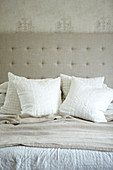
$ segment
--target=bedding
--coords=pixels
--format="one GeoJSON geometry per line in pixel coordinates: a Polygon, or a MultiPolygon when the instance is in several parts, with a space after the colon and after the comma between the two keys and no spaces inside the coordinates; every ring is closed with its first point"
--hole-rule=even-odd
{"type": "Polygon", "coordinates": [[[113,103],[110,103],[110,104],[107,109],[108,110],[113,110],[113,103]]]}
{"type": "MultiPolygon", "coordinates": [[[[20,114],[21,112],[21,108],[19,97],[17,93],[17,91],[15,87],[14,80],[17,81],[25,82],[25,81],[27,82],[28,80],[28,85],[30,82],[34,83],[32,82],[37,82],[37,84],[44,84],[48,82],[48,83],[54,80],[55,79],[28,79],[24,77],[17,76],[9,72],[8,75],[9,80],[8,85],[8,87],[6,97],[4,104],[1,108],[0,112],[2,113],[9,114],[20,114]]],[[[45,92],[48,92],[48,95],[50,90],[54,91],[54,94],[53,95],[56,95],[56,99],[57,100],[53,100],[55,99],[55,97],[52,96],[52,93],[51,93],[51,97],[53,98],[51,103],[50,104],[47,98],[47,93],[46,95],[45,93],[46,99],[46,107],[49,103],[49,107],[51,105],[52,108],[52,101],[54,103],[54,109],[56,109],[55,103],[55,101],[57,106],[58,105],[58,101],[59,103],[61,102],[60,99],[60,79],[58,79],[58,83],[59,82],[58,84],[57,81],[55,82],[59,85],[58,86],[56,85],[56,89],[58,93],[56,94],[55,91],[55,90],[48,88],[49,91],[45,90],[47,91],[45,92]]],[[[24,106],[22,105],[24,109],[24,111],[22,111],[22,112],[26,112],[26,110],[28,114],[32,110],[28,111],[29,110],[25,109],[25,104],[24,106]]],[[[29,90],[27,91],[31,91],[30,86],[30,84],[29,86],[29,90]]],[[[44,94],[43,96],[43,101],[44,99],[44,94]]],[[[40,111],[42,114],[41,108],[40,111]]],[[[36,105],[37,104],[35,104],[34,109],[36,105]]],[[[30,108],[28,109],[32,109],[34,108],[30,108]]],[[[31,101],[33,99],[32,97],[31,101]]],[[[47,108],[48,107],[44,108],[47,109],[47,108]]],[[[55,111],[54,111],[55,113],[57,112],[55,111]]],[[[29,94],[32,96],[30,93],[29,94]]],[[[47,110],[46,113],[47,115],[47,110]]],[[[42,90],[44,90],[43,88],[42,90]]],[[[50,97],[49,95],[48,98],[49,97],[50,97]]],[[[36,85],[35,86],[36,88],[36,85]]],[[[27,89],[27,86],[26,87],[27,89]]],[[[32,92],[33,94],[33,91],[32,92]]],[[[40,103],[41,105],[41,102],[40,103]]],[[[58,111],[58,108],[57,109],[58,111]]],[[[52,113],[52,110],[51,111],[52,113]]],[[[35,115],[35,112],[34,113],[35,115]]]]}
{"type": "MultiPolygon", "coordinates": [[[[86,83],[91,86],[96,88],[97,87],[98,88],[102,88],[103,87],[104,77],[89,78],[85,78],[75,77],[76,79],[80,80],[85,83],[86,83]]],[[[64,100],[68,94],[71,84],[72,76],[64,75],[65,74],[60,74],[62,84],[63,98],[64,96],[64,100]]]]}
{"type": "Polygon", "coordinates": [[[60,109],[60,113],[65,114],[67,114],[82,118],[88,120],[90,120],[96,122],[105,122],[107,121],[104,115],[104,113],[107,109],[113,98],[113,90],[109,88],[95,88],[87,85],[87,83],[84,83],[80,80],[74,77],[72,77],[71,86],[68,94],[66,98],[62,104],[61,105],[59,111],[60,109]]]}
{"type": "Polygon", "coordinates": [[[12,147],[0,148],[0,169],[3,170],[16,170],[38,170],[77,170],[104,170],[112,170],[113,164],[113,156],[112,152],[108,152],[94,151],[89,150],[71,149],[51,148],[43,148],[31,147],[19,146],[16,146],[12,147]]]}
{"type": "Polygon", "coordinates": [[[9,79],[7,92],[6,97],[4,104],[1,108],[0,112],[2,113],[9,114],[20,114],[21,112],[21,108],[19,98],[16,91],[15,86],[14,87],[13,81],[16,77],[14,74],[10,73],[8,73],[8,79],[9,79]]]}
{"type": "Polygon", "coordinates": [[[53,79],[41,81],[36,81],[38,80],[32,81],[27,79],[23,80],[19,77],[15,80],[14,79],[14,84],[18,94],[20,100],[21,106],[22,111],[20,112],[23,114],[27,113],[33,115],[41,116],[50,114],[54,114],[58,113],[58,110],[61,103],[61,99],[60,82],[60,78],[53,79]]]}
{"type": "Polygon", "coordinates": [[[5,83],[0,84],[0,93],[6,93],[7,91],[8,86],[8,82],[3,82],[5,83]]]}
{"type": "MultiPolygon", "coordinates": [[[[13,146],[19,145],[30,146],[40,147],[55,148],[85,149],[92,150],[104,151],[108,151],[112,152],[113,150],[113,122],[103,123],[94,123],[87,121],[78,119],[67,115],[68,116],[51,115],[51,116],[42,118],[38,118],[32,119],[32,124],[29,116],[15,118],[15,123],[11,124],[1,124],[0,127],[0,147],[13,146]]],[[[11,119],[10,117],[9,122],[11,119]]]]}
{"type": "Polygon", "coordinates": [[[4,93],[0,93],[0,105],[3,105],[5,100],[6,94],[4,93]]]}

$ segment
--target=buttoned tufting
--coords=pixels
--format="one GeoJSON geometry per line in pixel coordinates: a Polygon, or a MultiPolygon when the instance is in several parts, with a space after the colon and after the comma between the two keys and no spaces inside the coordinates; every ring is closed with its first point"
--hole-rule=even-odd
{"type": "Polygon", "coordinates": [[[57,60],[57,64],[60,64],[59,60],[58,62],[57,60]]]}
{"type": "Polygon", "coordinates": [[[13,60],[11,63],[11,65],[14,65],[15,64],[13,60]]]}
{"type": "Polygon", "coordinates": [[[88,47],[86,49],[87,51],[91,49],[92,48],[88,47]]]}
{"type": "Polygon", "coordinates": [[[42,51],[43,51],[47,48],[44,47],[42,47],[42,51]]]}
{"type": "Polygon", "coordinates": [[[72,47],[71,50],[73,51],[77,48],[72,47]]]}
{"type": "Polygon", "coordinates": [[[104,51],[105,49],[105,47],[102,47],[101,50],[104,51]]]}
{"type": "Polygon", "coordinates": [[[89,76],[87,77],[105,76],[106,83],[111,87],[113,87],[113,79],[112,75],[113,71],[113,34],[107,33],[82,33],[78,34],[72,33],[27,33],[29,34],[23,33],[18,33],[12,34],[6,33],[8,34],[0,34],[0,83],[7,81],[7,72],[10,71],[19,75],[32,78],[41,78],[42,76],[46,78],[56,77],[62,73],[75,76],[84,77],[89,76]]]}
{"type": "Polygon", "coordinates": [[[44,63],[46,62],[42,61],[42,65],[46,64],[44,63]]]}
{"type": "Polygon", "coordinates": [[[88,67],[89,63],[89,62],[87,62],[86,64],[88,67]]]}
{"type": "Polygon", "coordinates": [[[31,48],[29,47],[25,48],[28,50],[31,48]]]}
{"type": "Polygon", "coordinates": [[[73,62],[70,64],[73,66],[76,64],[73,62]]]}
{"type": "Polygon", "coordinates": [[[13,47],[11,49],[13,50],[17,48],[13,47]]]}
{"type": "Polygon", "coordinates": [[[55,49],[60,50],[61,48],[59,46],[55,49]]]}

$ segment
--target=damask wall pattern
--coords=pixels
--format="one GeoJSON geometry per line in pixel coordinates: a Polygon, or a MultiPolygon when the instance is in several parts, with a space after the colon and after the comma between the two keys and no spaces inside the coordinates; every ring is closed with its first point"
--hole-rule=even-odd
{"type": "Polygon", "coordinates": [[[113,0],[32,0],[0,0],[0,32],[113,32],[113,0]]]}

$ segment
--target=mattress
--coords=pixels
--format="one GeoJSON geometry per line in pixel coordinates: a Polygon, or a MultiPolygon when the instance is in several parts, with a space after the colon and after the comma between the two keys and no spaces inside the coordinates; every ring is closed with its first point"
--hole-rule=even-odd
{"type": "Polygon", "coordinates": [[[29,147],[21,146],[16,146],[12,147],[0,148],[0,170],[21,170],[48,170],[92,170],[90,169],[97,170],[112,170],[113,168],[113,153],[111,152],[104,152],[96,151],[84,150],[74,149],[46,148],[29,147]]]}

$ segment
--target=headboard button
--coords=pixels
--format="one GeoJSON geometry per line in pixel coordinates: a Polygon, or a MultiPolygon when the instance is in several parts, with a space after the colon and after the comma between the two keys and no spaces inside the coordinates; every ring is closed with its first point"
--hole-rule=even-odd
{"type": "Polygon", "coordinates": [[[74,48],[73,46],[71,49],[72,51],[76,49],[74,48]]]}
{"type": "Polygon", "coordinates": [[[106,49],[103,47],[100,49],[103,51],[106,49]]]}
{"type": "Polygon", "coordinates": [[[41,78],[42,79],[44,79],[43,75],[41,78]]]}
{"type": "Polygon", "coordinates": [[[14,47],[10,48],[13,50],[16,48],[14,47]]]}
{"type": "Polygon", "coordinates": [[[73,62],[70,64],[73,66],[76,64],[73,62]]]}
{"type": "Polygon", "coordinates": [[[88,66],[89,64],[87,61],[86,65],[88,66]]]}
{"type": "Polygon", "coordinates": [[[58,60],[57,62],[58,66],[60,63],[58,60]]]}
{"type": "Polygon", "coordinates": [[[29,62],[25,63],[28,65],[29,65],[29,62]]]}
{"type": "Polygon", "coordinates": [[[104,61],[102,64],[103,65],[105,65],[104,61]]]}
{"type": "Polygon", "coordinates": [[[60,50],[61,48],[59,46],[55,49],[60,50]]]}
{"type": "Polygon", "coordinates": [[[46,50],[45,49],[45,47],[42,47],[42,51],[46,50]]]}
{"type": "Polygon", "coordinates": [[[12,61],[11,64],[12,65],[16,64],[12,61]]]}
{"type": "Polygon", "coordinates": [[[44,63],[46,62],[42,61],[42,65],[46,64],[44,63]]]}
{"type": "Polygon", "coordinates": [[[31,48],[29,47],[25,48],[28,50],[31,48]]]}
{"type": "Polygon", "coordinates": [[[91,49],[92,48],[88,47],[86,49],[87,51],[91,49]]]}

